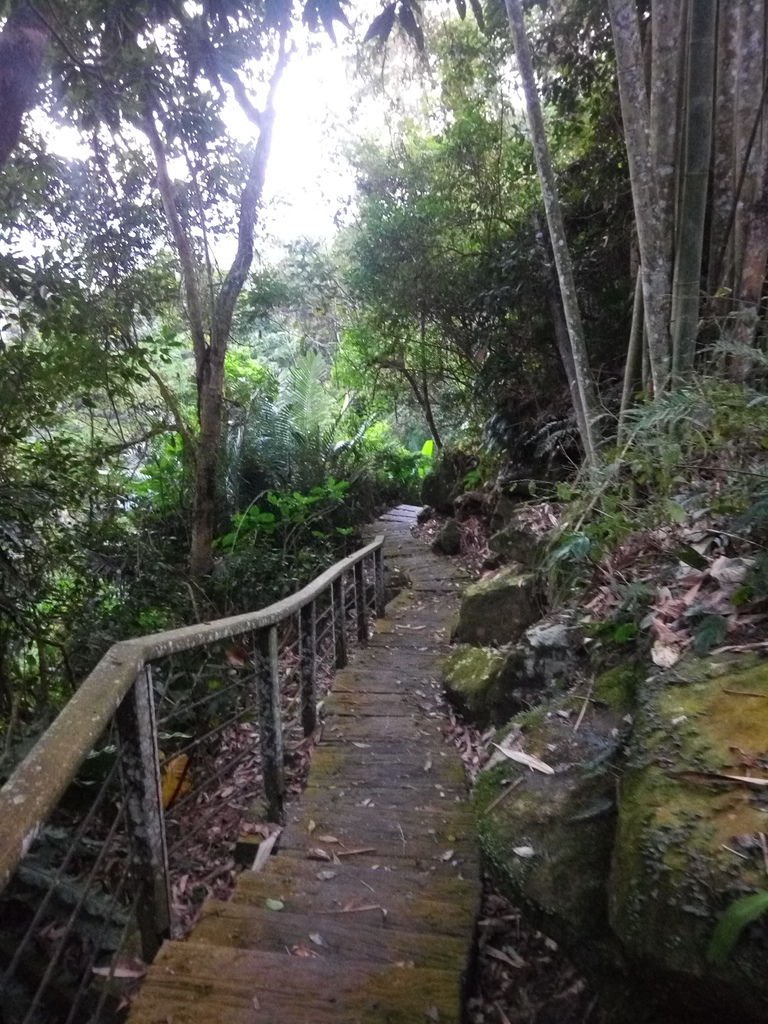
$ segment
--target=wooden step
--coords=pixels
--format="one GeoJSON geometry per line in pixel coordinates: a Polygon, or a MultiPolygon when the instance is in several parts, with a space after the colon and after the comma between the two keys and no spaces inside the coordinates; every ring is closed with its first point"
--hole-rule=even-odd
{"type": "Polygon", "coordinates": [[[404,742],[388,749],[378,749],[372,745],[362,747],[340,742],[335,745],[327,744],[317,749],[313,755],[311,777],[313,784],[322,787],[326,782],[341,785],[367,781],[372,788],[395,787],[412,784],[414,780],[423,780],[428,789],[441,785],[451,790],[466,791],[466,783],[462,766],[455,753],[447,749],[437,751],[416,748],[404,742]]]}
{"type": "Polygon", "coordinates": [[[455,865],[442,862],[423,868],[417,861],[404,858],[389,864],[363,866],[346,862],[331,864],[279,855],[271,858],[262,873],[245,872],[239,877],[233,900],[262,907],[267,899],[280,898],[290,912],[306,912],[310,907],[319,912],[331,912],[361,900],[383,905],[387,911],[387,925],[420,931],[426,928],[453,934],[452,926],[445,926],[442,918],[436,918],[433,906],[446,903],[455,909],[448,916],[464,914],[464,923],[471,918],[479,898],[479,884],[471,884],[455,865]]]}
{"type": "Polygon", "coordinates": [[[333,856],[335,852],[344,856],[357,856],[349,851],[370,850],[364,856],[376,859],[409,857],[428,865],[455,860],[468,863],[477,861],[473,817],[468,813],[464,816],[441,814],[427,815],[390,812],[382,813],[375,807],[365,809],[369,813],[344,817],[339,813],[335,815],[325,814],[323,805],[313,806],[306,804],[297,820],[290,821],[280,838],[280,852],[289,850],[306,855],[319,848],[333,856]],[[329,836],[339,841],[334,843],[322,841],[322,836],[329,836]]]}
{"type": "Polygon", "coordinates": [[[402,964],[376,964],[327,956],[305,957],[184,942],[166,942],[133,1006],[130,1021],[135,1024],[301,1024],[460,1024],[462,978],[454,971],[412,967],[402,964]]]}
{"type": "Polygon", "coordinates": [[[347,909],[301,914],[245,905],[237,901],[223,902],[212,901],[206,905],[206,911],[187,942],[274,952],[290,952],[296,955],[317,954],[323,958],[343,958],[376,963],[402,963],[410,966],[436,968],[460,973],[466,965],[469,953],[464,916],[456,926],[456,935],[450,935],[434,929],[451,907],[436,904],[433,911],[433,928],[414,931],[390,923],[368,893],[368,898],[347,909]]]}

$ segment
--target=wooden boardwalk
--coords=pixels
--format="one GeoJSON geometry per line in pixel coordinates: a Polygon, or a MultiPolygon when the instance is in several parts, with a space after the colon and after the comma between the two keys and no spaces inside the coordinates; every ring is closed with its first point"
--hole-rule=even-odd
{"type": "Polygon", "coordinates": [[[166,943],[149,972],[129,1017],[130,1024],[457,1024],[462,1020],[462,989],[468,966],[479,896],[479,873],[473,824],[465,798],[464,772],[457,753],[442,740],[436,662],[447,646],[447,631],[463,576],[450,562],[436,557],[410,533],[418,509],[402,505],[377,521],[376,532],[386,532],[385,558],[408,574],[413,586],[395,599],[370,642],[337,677],[325,706],[322,739],[313,756],[308,788],[289,814],[277,853],[260,873],[243,872],[230,902],[208,901],[200,922],[186,941],[166,943]]]}

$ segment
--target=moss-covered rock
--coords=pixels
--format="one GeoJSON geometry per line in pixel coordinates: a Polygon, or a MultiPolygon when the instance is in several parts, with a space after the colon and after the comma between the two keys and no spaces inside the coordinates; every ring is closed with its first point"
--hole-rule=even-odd
{"type": "Polygon", "coordinates": [[[444,687],[448,697],[468,719],[482,728],[490,724],[500,725],[509,720],[510,716],[534,700],[543,683],[542,679],[531,671],[524,648],[499,649],[459,645],[443,660],[441,668],[444,687]]]}
{"type": "Polygon", "coordinates": [[[527,627],[534,623],[541,615],[541,588],[537,575],[530,573],[521,573],[514,569],[507,569],[468,587],[463,596],[454,637],[458,642],[484,645],[516,642],[527,627]]]}
{"type": "Polygon", "coordinates": [[[506,561],[516,563],[526,568],[535,568],[541,561],[544,548],[541,537],[525,526],[513,522],[491,536],[488,545],[491,552],[501,555],[506,561]]]}
{"type": "Polygon", "coordinates": [[[431,545],[432,552],[452,556],[459,554],[461,550],[462,536],[462,531],[461,527],[456,519],[449,518],[443,525],[437,533],[431,545]]]}
{"type": "Polygon", "coordinates": [[[514,900],[524,903],[552,934],[589,957],[586,945],[593,942],[602,949],[609,938],[606,879],[609,871],[613,844],[615,779],[612,763],[618,748],[618,715],[594,709],[574,732],[575,705],[572,698],[564,697],[513,719],[510,728],[520,730],[522,750],[539,758],[555,770],[552,776],[533,771],[507,759],[481,774],[473,794],[482,848],[496,881],[514,900]],[[505,793],[505,784],[515,788],[505,793]]]}
{"type": "Polygon", "coordinates": [[[638,687],[646,674],[639,663],[618,665],[601,673],[595,678],[593,686],[593,698],[616,711],[625,713],[629,712],[634,708],[637,697],[638,687]]]}
{"type": "Polygon", "coordinates": [[[732,663],[700,660],[644,681],[639,688],[635,730],[629,747],[628,766],[620,787],[619,816],[610,885],[610,918],[612,927],[633,960],[670,988],[681,1001],[697,1006],[710,1005],[721,1020],[764,1020],[768,1011],[768,977],[765,970],[768,932],[762,924],[745,933],[726,965],[717,967],[707,962],[706,953],[718,915],[737,897],[767,887],[763,857],[757,837],[768,827],[768,799],[762,789],[715,778],[717,774],[747,775],[746,761],[768,753],[768,662],[741,669],[732,663]]]}

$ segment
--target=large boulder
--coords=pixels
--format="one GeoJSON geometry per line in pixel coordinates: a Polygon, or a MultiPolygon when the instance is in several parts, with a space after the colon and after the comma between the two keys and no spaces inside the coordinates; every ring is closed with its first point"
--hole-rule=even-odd
{"type": "Polygon", "coordinates": [[[491,536],[488,545],[491,552],[501,555],[505,561],[517,563],[527,568],[535,568],[541,561],[544,548],[541,537],[525,526],[513,522],[491,536]]]}
{"type": "Polygon", "coordinates": [[[444,451],[422,481],[421,494],[422,504],[432,506],[439,514],[452,515],[454,501],[464,490],[464,478],[476,460],[462,451],[444,451]]]}
{"type": "Polygon", "coordinates": [[[540,581],[536,575],[531,573],[521,573],[513,568],[503,570],[468,587],[463,596],[460,607],[458,623],[454,632],[454,639],[459,642],[483,645],[503,644],[517,641],[527,627],[531,625],[540,617],[542,598],[540,581]]]}
{"type": "Polygon", "coordinates": [[[486,515],[488,508],[488,495],[482,491],[474,490],[462,493],[454,500],[454,506],[456,517],[462,522],[474,516],[482,517],[486,515]]]}
{"type": "Polygon", "coordinates": [[[438,531],[431,544],[431,548],[433,552],[450,556],[454,556],[459,554],[461,550],[462,540],[462,529],[456,519],[449,518],[438,531]]]}
{"type": "Polygon", "coordinates": [[[441,666],[443,683],[447,697],[469,720],[480,727],[503,724],[514,714],[537,699],[543,684],[542,679],[531,671],[525,648],[520,646],[504,649],[459,645],[444,658],[441,666]]]}
{"type": "Polygon", "coordinates": [[[621,717],[609,710],[593,710],[575,730],[579,704],[571,697],[562,697],[512,720],[501,746],[514,745],[543,762],[552,774],[532,769],[499,753],[481,774],[474,791],[481,845],[493,877],[512,898],[524,904],[549,934],[575,948],[579,948],[586,959],[603,951],[609,936],[606,878],[609,874],[615,822],[615,762],[621,746],[621,717]]]}
{"type": "Polygon", "coordinates": [[[744,931],[732,955],[722,964],[708,962],[707,952],[718,917],[740,896],[768,888],[763,844],[768,822],[768,799],[762,787],[724,777],[768,776],[764,766],[768,744],[768,662],[746,664],[714,659],[694,661],[648,679],[641,685],[635,727],[619,792],[619,813],[610,884],[610,922],[633,962],[692,1011],[706,1006],[713,1020],[768,1020],[768,977],[765,970],[768,928],[762,920],[744,931]]]}
{"type": "Polygon", "coordinates": [[[583,656],[583,635],[581,629],[564,614],[547,616],[527,629],[521,642],[499,648],[460,644],[442,661],[442,677],[446,695],[469,720],[480,727],[505,724],[513,714],[532,707],[564,684],[570,687],[581,672],[583,656]]]}

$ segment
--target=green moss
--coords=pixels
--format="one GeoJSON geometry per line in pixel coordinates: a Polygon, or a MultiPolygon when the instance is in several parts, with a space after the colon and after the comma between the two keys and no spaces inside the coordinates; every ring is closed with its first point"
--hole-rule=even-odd
{"type": "Polygon", "coordinates": [[[619,665],[602,673],[594,680],[593,693],[594,698],[616,711],[624,713],[631,711],[635,706],[637,688],[645,674],[642,666],[632,665],[619,665]]]}
{"type": "Polygon", "coordinates": [[[442,661],[441,672],[447,696],[471,720],[481,726],[505,721],[520,705],[519,689],[524,688],[529,679],[524,662],[524,655],[516,649],[507,650],[459,645],[442,661]]]}
{"type": "Polygon", "coordinates": [[[467,588],[461,602],[455,636],[460,642],[480,644],[503,644],[517,641],[527,627],[533,624],[540,616],[541,581],[535,574],[504,570],[467,588]]]}
{"type": "Polygon", "coordinates": [[[636,727],[629,754],[629,767],[621,783],[618,824],[612,869],[610,910],[612,927],[631,954],[650,964],[667,976],[732,987],[745,1013],[756,1006],[768,1005],[768,989],[763,977],[764,950],[760,945],[743,938],[737,955],[717,970],[706,962],[706,951],[718,915],[736,896],[764,886],[764,869],[759,851],[745,857],[734,854],[741,835],[753,836],[766,829],[766,808],[759,793],[748,787],[710,779],[710,774],[746,774],[739,761],[744,755],[765,753],[768,748],[768,663],[749,660],[746,666],[700,658],[639,685],[636,727]]]}

